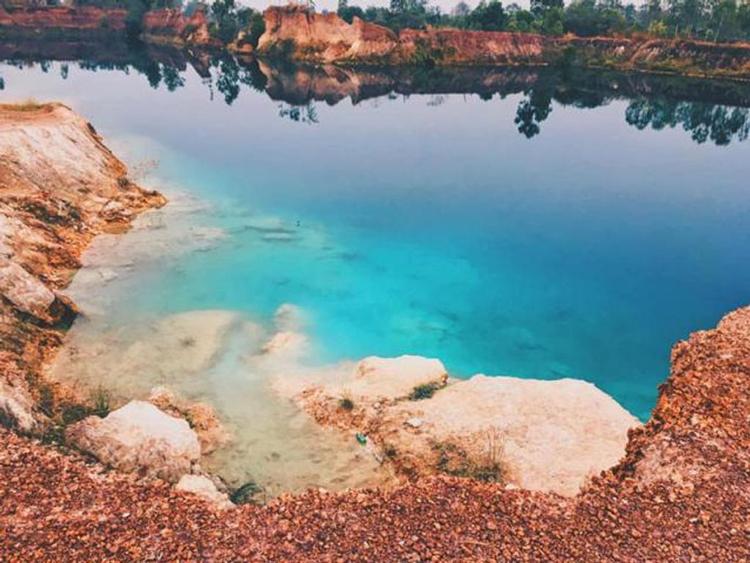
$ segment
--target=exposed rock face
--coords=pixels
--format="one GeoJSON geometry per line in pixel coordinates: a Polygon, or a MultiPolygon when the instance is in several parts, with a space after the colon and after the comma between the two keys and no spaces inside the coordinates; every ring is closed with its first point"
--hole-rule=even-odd
{"type": "Polygon", "coordinates": [[[201,452],[198,437],[185,420],[170,416],[149,402],[132,401],[126,405],[112,412],[103,419],[95,416],[89,417],[67,429],[66,438],[70,443],[91,454],[104,463],[125,471],[136,471],[148,477],[156,477],[175,482],[183,475],[191,472],[194,464],[198,462],[201,452]]]}
{"type": "Polygon", "coordinates": [[[406,29],[397,34],[390,29],[355,18],[350,25],[333,13],[321,14],[315,13],[302,6],[292,5],[284,7],[270,7],[264,13],[266,31],[259,40],[258,52],[285,55],[297,59],[324,63],[343,62],[404,64],[433,62],[440,64],[517,64],[542,62],[544,39],[539,35],[501,32],[477,32],[464,30],[428,28],[424,30],[406,29]]]}
{"type": "Polygon", "coordinates": [[[405,29],[399,33],[399,59],[404,62],[412,61],[417,63],[432,62],[445,65],[509,65],[538,64],[544,60],[545,37],[533,34],[484,31],[473,31],[429,27],[424,30],[405,29]]]}
{"type": "Polygon", "coordinates": [[[356,17],[351,25],[332,13],[326,14],[313,13],[302,6],[291,5],[284,7],[269,7],[264,13],[266,31],[259,39],[257,52],[290,55],[294,58],[322,62],[347,61],[370,62],[383,62],[391,58],[398,45],[398,39],[395,33],[385,27],[365,22],[356,17]]]}
{"type": "Polygon", "coordinates": [[[164,204],[164,199],[157,194],[140,189],[127,179],[125,166],[113,156],[90,125],[63,105],[52,104],[41,106],[0,106],[0,249],[0,376],[14,387],[19,380],[36,379],[43,363],[57,348],[61,341],[62,331],[73,320],[75,307],[56,292],[68,284],[72,275],[79,266],[81,252],[95,235],[105,231],[122,232],[139,211],[164,204]]]}
{"type": "Polygon", "coordinates": [[[410,476],[445,473],[496,479],[517,487],[574,496],[589,478],[616,464],[624,454],[629,429],[638,426],[638,421],[610,397],[591,384],[573,379],[546,381],[477,375],[468,380],[446,382],[447,374],[440,361],[411,356],[393,359],[369,358],[359,362],[347,377],[338,369],[316,371],[316,378],[297,380],[282,376],[276,387],[283,394],[290,395],[320,423],[366,434],[381,450],[383,459],[389,459],[400,473],[410,476]],[[343,407],[342,398],[351,401],[343,407]]]}
{"type": "Polygon", "coordinates": [[[124,31],[127,11],[123,9],[100,8],[92,6],[81,6],[79,7],[48,7],[16,9],[10,12],[0,7],[0,27],[18,30],[35,31],[53,30],[74,31],[99,31],[107,33],[124,31]]]}
{"type": "Polygon", "coordinates": [[[349,24],[334,14],[317,14],[298,4],[282,7],[270,7],[264,12],[266,31],[260,39],[258,51],[262,54],[279,55],[301,61],[328,63],[411,65],[545,65],[561,60],[581,66],[606,67],[624,70],[669,71],[687,75],[750,77],[750,43],[718,44],[689,40],[555,37],[521,33],[478,31],[428,27],[423,30],[405,29],[396,34],[385,27],[355,19],[349,24]]]}
{"type": "Polygon", "coordinates": [[[567,48],[571,54],[570,62],[586,66],[631,70],[673,72],[684,75],[722,77],[750,77],[750,43],[738,43],[724,44],[693,40],[650,39],[646,40],[607,37],[601,38],[588,38],[566,37],[552,43],[548,49],[553,58],[558,57],[567,48]]]}

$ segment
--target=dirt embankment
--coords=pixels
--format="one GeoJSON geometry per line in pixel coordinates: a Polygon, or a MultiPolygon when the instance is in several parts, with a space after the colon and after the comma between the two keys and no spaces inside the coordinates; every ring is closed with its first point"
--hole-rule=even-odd
{"type": "Polygon", "coordinates": [[[100,34],[103,38],[113,33],[118,34],[124,33],[127,13],[124,9],[101,8],[90,6],[80,7],[62,7],[20,8],[9,11],[0,6],[0,38],[16,34],[43,34],[56,33],[60,35],[85,35],[100,34]]]}
{"type": "Polygon", "coordinates": [[[128,179],[126,167],[104,145],[93,127],[66,107],[59,104],[40,105],[0,106],[0,381],[6,400],[0,406],[5,424],[25,430],[43,431],[44,420],[56,411],[54,390],[42,382],[39,375],[42,366],[60,346],[65,330],[76,316],[75,305],[57,292],[68,285],[80,265],[80,255],[97,233],[125,231],[138,212],[163,204],[165,200],[158,194],[142,190],[128,179]]]}
{"type": "MultiPolygon", "coordinates": [[[[111,45],[113,39],[125,39],[127,11],[122,8],[74,7],[21,8],[8,11],[0,6],[0,39],[4,39],[33,36],[45,41],[62,38],[93,39],[106,40],[107,46],[111,45]]],[[[198,8],[190,17],[177,9],[159,9],[146,12],[143,16],[141,38],[145,42],[178,46],[221,47],[220,43],[209,35],[208,22],[205,10],[198,8]]]]}
{"type": "Polygon", "coordinates": [[[269,7],[264,13],[266,30],[259,42],[258,51],[263,54],[317,63],[443,66],[458,65],[539,65],[557,64],[655,72],[667,72],[699,76],[750,78],[750,43],[718,44],[688,40],[653,39],[553,37],[521,33],[478,31],[428,27],[423,30],[405,29],[396,33],[384,27],[355,18],[351,25],[334,14],[320,14],[312,12],[301,6],[269,7]]]}

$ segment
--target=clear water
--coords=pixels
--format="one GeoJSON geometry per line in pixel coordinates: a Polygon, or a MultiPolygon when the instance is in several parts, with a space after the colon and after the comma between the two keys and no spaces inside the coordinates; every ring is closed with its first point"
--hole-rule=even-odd
{"type": "MultiPolygon", "coordinates": [[[[178,313],[197,310],[231,310],[268,331],[278,306],[289,302],[301,308],[317,362],[408,353],[441,358],[452,375],[463,378],[478,372],[540,378],[576,377],[592,381],[640,418],[647,419],[661,381],[668,375],[670,347],[696,329],[706,328],[750,298],[749,156],[745,109],[694,101],[686,103],[604,94],[553,97],[545,120],[518,121],[519,117],[539,115],[532,87],[487,98],[487,93],[384,95],[354,103],[305,102],[300,110],[240,83],[236,92],[215,67],[212,79],[202,78],[188,65],[173,92],[162,84],[154,89],[135,69],[86,69],[70,62],[62,80],[60,62],[43,66],[0,65],[4,86],[0,99],[63,100],[91,120],[118,154],[137,170],[145,160],[159,161],[142,181],[178,199],[201,202],[187,214],[163,212],[176,235],[162,259],[128,262],[129,273],[108,284],[85,286],[93,305],[107,313],[98,321],[91,316],[89,335],[118,331],[178,313]],[[668,119],[656,110],[669,106],[668,119]]],[[[245,389],[232,385],[223,396],[207,379],[192,393],[203,398],[213,386],[214,404],[245,389]]],[[[142,241],[159,242],[160,229],[152,228],[142,241]]]]}

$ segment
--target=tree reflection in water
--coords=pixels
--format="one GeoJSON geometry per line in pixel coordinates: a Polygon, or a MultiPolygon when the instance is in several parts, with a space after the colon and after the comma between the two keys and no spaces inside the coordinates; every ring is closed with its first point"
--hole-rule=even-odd
{"type": "Polygon", "coordinates": [[[667,127],[672,128],[681,125],[685,131],[690,133],[693,140],[699,144],[710,140],[719,145],[727,145],[734,139],[741,141],[747,140],[750,130],[747,108],[730,107],[697,102],[687,102],[641,98],[630,103],[625,114],[627,123],[641,130],[650,127],[656,131],[667,127]]]}
{"type": "MultiPolygon", "coordinates": [[[[474,94],[489,102],[497,93],[502,97],[512,94],[524,95],[516,107],[514,123],[521,135],[531,139],[542,132],[542,125],[551,115],[555,104],[583,108],[597,108],[617,99],[629,100],[625,115],[626,122],[640,130],[648,128],[655,130],[681,127],[697,143],[713,142],[717,145],[746,141],[750,133],[750,85],[724,81],[705,81],[672,77],[561,69],[485,68],[427,69],[357,69],[326,66],[318,67],[251,59],[243,60],[224,55],[153,49],[149,47],[101,49],[101,45],[60,45],[61,53],[55,51],[55,46],[36,43],[25,46],[0,46],[0,59],[20,68],[36,65],[45,73],[52,68],[51,61],[58,60],[60,78],[68,79],[70,61],[77,60],[79,69],[90,71],[102,69],[143,74],[152,88],[163,87],[171,93],[185,86],[187,67],[192,67],[210,91],[211,99],[217,91],[225,103],[231,105],[245,88],[264,93],[279,102],[278,115],[295,123],[318,124],[317,101],[333,105],[348,97],[354,103],[375,98],[389,100],[414,94],[429,95],[429,106],[440,106],[446,94],[474,94]],[[18,52],[32,53],[19,58],[18,52]]],[[[0,90],[5,87],[4,77],[0,76],[0,90]]]]}

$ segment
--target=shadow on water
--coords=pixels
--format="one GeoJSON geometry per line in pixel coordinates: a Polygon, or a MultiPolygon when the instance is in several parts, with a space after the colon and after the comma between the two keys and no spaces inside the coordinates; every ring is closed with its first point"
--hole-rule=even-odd
{"type": "MultiPolygon", "coordinates": [[[[85,70],[116,70],[141,73],[152,87],[174,91],[184,86],[186,73],[191,67],[210,91],[212,99],[219,99],[231,106],[245,88],[263,93],[279,103],[278,116],[300,123],[313,124],[318,122],[316,103],[335,105],[348,98],[354,104],[376,98],[391,99],[413,95],[433,95],[430,105],[439,107],[447,94],[474,94],[486,101],[516,94],[523,96],[517,107],[514,124],[520,134],[530,139],[542,133],[544,124],[553,114],[554,104],[589,109],[604,106],[614,100],[629,101],[624,117],[628,124],[640,130],[648,128],[656,130],[681,128],[697,143],[711,142],[720,145],[748,140],[750,128],[750,83],[568,68],[480,68],[410,68],[342,67],[331,65],[302,65],[251,58],[240,59],[223,54],[139,45],[76,42],[18,41],[0,44],[0,60],[19,67],[38,65],[45,72],[51,72],[51,61],[58,61],[60,77],[66,80],[70,64],[85,70]]],[[[7,86],[0,74],[0,90],[7,86]]]]}

